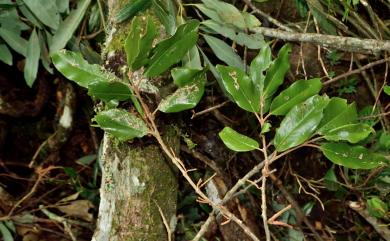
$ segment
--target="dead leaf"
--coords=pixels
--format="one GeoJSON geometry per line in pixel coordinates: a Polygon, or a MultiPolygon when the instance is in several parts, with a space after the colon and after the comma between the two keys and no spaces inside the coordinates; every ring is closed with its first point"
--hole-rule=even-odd
{"type": "Polygon", "coordinates": [[[94,206],[90,201],[86,200],[76,200],[67,205],[59,206],[55,207],[59,210],[68,216],[73,217],[79,218],[84,220],[90,222],[93,220],[93,216],[90,212],[89,214],[89,209],[93,208],[94,206]]]}

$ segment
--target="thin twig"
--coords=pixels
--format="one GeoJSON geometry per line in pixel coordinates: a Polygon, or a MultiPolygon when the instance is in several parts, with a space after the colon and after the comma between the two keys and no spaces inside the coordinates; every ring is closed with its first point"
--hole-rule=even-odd
{"type": "Polygon", "coordinates": [[[168,241],[171,241],[172,239],[172,233],[169,225],[167,221],[161,208],[156,201],[154,201],[156,206],[157,206],[158,209],[161,217],[163,221],[163,223],[166,229],[168,238],[168,241]]]}

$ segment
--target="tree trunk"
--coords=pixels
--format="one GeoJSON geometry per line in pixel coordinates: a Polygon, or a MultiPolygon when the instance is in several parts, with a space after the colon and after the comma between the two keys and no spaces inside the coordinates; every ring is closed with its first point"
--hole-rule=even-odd
{"type": "MultiPolygon", "coordinates": [[[[102,176],[100,195],[101,199],[96,229],[92,241],[116,241],[120,240],[133,241],[155,241],[168,240],[166,228],[163,223],[162,214],[172,227],[176,222],[177,176],[156,144],[138,144],[120,143],[105,133],[103,140],[100,157],[102,176]],[[158,209],[161,208],[162,215],[158,209]]],[[[106,63],[115,71],[121,70],[124,63],[123,45],[128,32],[130,21],[120,24],[114,24],[113,17],[129,0],[108,0],[109,14],[108,22],[109,26],[105,49],[106,63]]],[[[167,136],[174,143],[178,143],[178,135],[175,128],[168,127],[167,136]]]]}

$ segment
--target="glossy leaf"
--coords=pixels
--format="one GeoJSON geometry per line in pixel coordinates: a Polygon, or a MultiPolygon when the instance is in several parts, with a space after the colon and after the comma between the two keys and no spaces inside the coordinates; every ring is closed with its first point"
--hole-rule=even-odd
{"type": "Polygon", "coordinates": [[[217,58],[226,63],[227,65],[236,67],[242,69],[240,70],[244,70],[245,68],[244,64],[241,58],[236,54],[232,48],[223,41],[217,38],[207,35],[203,35],[206,41],[213,51],[217,58]]]}
{"type": "Polygon", "coordinates": [[[279,128],[276,131],[274,141],[274,145],[279,153],[280,152],[288,149],[294,147],[303,143],[310,138],[315,131],[323,116],[323,111],[329,101],[328,96],[321,96],[315,95],[306,100],[306,101],[295,106],[291,109],[282,121],[279,128]]]}
{"type": "Polygon", "coordinates": [[[114,100],[122,101],[127,100],[132,96],[131,91],[128,85],[118,81],[108,81],[110,82],[102,81],[98,81],[92,83],[88,85],[88,94],[104,101],[107,102],[114,100]]]}
{"type": "MultiPolygon", "coordinates": [[[[136,70],[140,68],[146,64],[148,60],[148,56],[150,51],[151,51],[153,42],[157,35],[157,30],[153,20],[153,18],[148,16],[146,21],[146,26],[143,27],[147,29],[144,31],[142,31],[142,35],[140,39],[138,47],[137,46],[138,51],[137,55],[133,62],[132,61],[130,66],[132,70],[136,70]]],[[[125,49],[127,53],[126,47],[129,43],[125,43],[125,49]]],[[[126,41],[127,42],[127,38],[126,41]]]]}
{"type": "Polygon", "coordinates": [[[386,85],[385,87],[384,85],[384,91],[389,97],[390,95],[390,86],[386,85]]]}
{"type": "Polygon", "coordinates": [[[152,3],[152,0],[135,0],[128,3],[119,11],[115,17],[116,22],[120,23],[130,18],[130,19],[135,16],[138,12],[143,11],[150,7],[152,3]]]}
{"type": "Polygon", "coordinates": [[[198,37],[198,33],[199,21],[195,20],[191,20],[186,23],[182,25],[180,25],[176,32],[172,37],[160,42],[153,51],[153,54],[149,61],[149,65],[146,70],[145,75],[148,77],[158,76],[165,71],[174,64],[180,61],[189,50],[196,44],[198,37]]]}
{"type": "Polygon", "coordinates": [[[238,152],[242,152],[251,151],[259,148],[259,143],[255,140],[239,133],[229,127],[225,127],[220,133],[219,131],[219,136],[227,147],[232,150],[238,152]]]}
{"type": "Polygon", "coordinates": [[[24,77],[26,82],[29,87],[33,87],[32,86],[36,78],[38,71],[40,55],[40,45],[38,36],[35,30],[33,30],[28,43],[26,57],[26,62],[24,68],[24,77]]]}
{"type": "Polygon", "coordinates": [[[168,6],[164,6],[163,1],[157,0],[153,0],[152,3],[153,9],[160,22],[164,25],[165,29],[165,30],[169,35],[173,35],[176,29],[176,16],[171,1],[166,1],[167,5],[168,6]]]}
{"type": "Polygon", "coordinates": [[[331,161],[336,164],[350,168],[355,169],[370,169],[378,167],[383,165],[388,162],[386,158],[382,155],[370,152],[369,150],[361,146],[352,146],[345,143],[325,143],[320,146],[321,150],[326,157],[331,161]]]}
{"type": "Polygon", "coordinates": [[[60,22],[60,16],[56,5],[56,1],[38,0],[23,0],[23,1],[26,5],[41,22],[47,26],[55,30],[57,30],[58,27],[60,22]]]}
{"type": "Polygon", "coordinates": [[[61,72],[67,79],[75,81],[79,85],[83,87],[87,88],[88,84],[97,81],[108,81],[117,80],[117,77],[115,75],[104,70],[98,65],[94,64],[90,64],[84,59],[80,53],[76,53],[71,51],[64,50],[60,50],[52,55],[52,60],[54,65],[60,73],[61,72]]]}
{"type": "Polygon", "coordinates": [[[0,60],[8,65],[12,66],[13,62],[13,58],[12,54],[8,48],[5,44],[0,44],[0,60]]]}
{"type": "Polygon", "coordinates": [[[378,197],[375,196],[370,198],[367,201],[367,209],[370,214],[374,217],[378,218],[382,218],[386,216],[388,211],[388,205],[384,202],[378,197]]]}
{"type": "Polygon", "coordinates": [[[272,102],[270,108],[270,113],[274,115],[285,115],[291,108],[307,99],[308,98],[316,94],[318,94],[322,87],[322,84],[319,78],[308,80],[299,80],[295,82],[289,87],[280,93],[272,102]]]}
{"type": "Polygon", "coordinates": [[[251,49],[258,49],[265,45],[265,42],[262,35],[260,34],[247,34],[244,32],[240,31],[233,27],[232,26],[224,25],[213,20],[204,20],[206,21],[202,21],[202,25],[203,25],[221,35],[230,39],[234,41],[238,44],[242,46],[246,46],[251,49]]]}
{"type": "Polygon", "coordinates": [[[180,86],[178,87],[183,87],[183,86],[191,83],[194,82],[195,78],[202,70],[186,68],[187,67],[176,67],[178,68],[173,68],[171,71],[171,75],[174,81],[175,85],[180,86]]]}
{"type": "Polygon", "coordinates": [[[324,138],[327,140],[332,141],[341,141],[341,140],[350,142],[351,143],[356,143],[365,139],[374,131],[372,127],[368,125],[364,124],[348,124],[343,126],[333,129],[329,131],[324,134],[324,138]]]}
{"type": "Polygon", "coordinates": [[[357,112],[355,103],[348,105],[346,100],[338,97],[333,97],[324,111],[324,116],[319,125],[317,133],[324,134],[331,130],[335,129],[348,124],[352,124],[357,122],[357,112]]]}
{"type": "Polygon", "coordinates": [[[159,110],[165,113],[173,113],[194,108],[198,104],[202,97],[204,92],[206,77],[204,73],[200,73],[195,77],[196,79],[192,83],[179,88],[175,92],[164,99],[160,103],[158,107],[159,110]]]}
{"type": "Polygon", "coordinates": [[[202,0],[206,7],[207,8],[214,10],[218,15],[220,19],[223,23],[230,24],[237,27],[241,29],[245,29],[246,28],[246,24],[245,19],[243,15],[234,5],[224,2],[217,0],[202,0]]]}
{"type": "Polygon", "coordinates": [[[27,49],[27,45],[28,41],[21,37],[14,31],[12,31],[2,27],[0,27],[0,37],[14,50],[18,53],[24,56],[26,56],[27,49]]]}
{"type": "Polygon", "coordinates": [[[77,8],[71,11],[70,13],[63,22],[61,22],[57,30],[54,35],[50,45],[50,52],[53,53],[65,47],[67,43],[71,38],[74,33],[78,27],[81,21],[84,17],[85,13],[89,6],[91,2],[91,0],[80,0],[78,3],[77,8]]]}
{"type": "Polygon", "coordinates": [[[259,93],[251,79],[241,69],[231,66],[227,66],[217,65],[218,72],[221,77],[223,85],[228,92],[233,98],[236,104],[243,109],[252,112],[258,112],[260,108],[259,101],[259,93]]]}
{"type": "Polygon", "coordinates": [[[136,137],[142,137],[148,134],[148,129],[146,125],[143,120],[139,118],[125,110],[121,109],[110,109],[110,110],[99,112],[95,115],[94,119],[100,127],[105,131],[111,134],[115,137],[119,139],[120,141],[124,141],[132,139],[136,137]]]}
{"type": "Polygon", "coordinates": [[[267,101],[270,101],[270,99],[284,81],[285,76],[290,67],[289,60],[289,54],[291,51],[291,47],[288,43],[279,50],[278,56],[275,60],[270,66],[267,72],[266,76],[264,80],[264,90],[262,96],[262,100],[264,108],[263,112],[268,111],[268,107],[266,104],[267,101]]]}
{"type": "Polygon", "coordinates": [[[260,96],[263,96],[264,88],[264,83],[266,70],[268,69],[272,62],[272,54],[271,49],[268,44],[265,44],[261,49],[256,57],[252,60],[249,71],[250,77],[257,88],[260,94],[260,96]]]}

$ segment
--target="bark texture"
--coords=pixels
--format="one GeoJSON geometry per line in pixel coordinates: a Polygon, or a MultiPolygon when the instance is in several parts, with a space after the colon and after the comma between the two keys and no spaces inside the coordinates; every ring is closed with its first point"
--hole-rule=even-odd
{"type": "MultiPolygon", "coordinates": [[[[168,240],[166,229],[159,211],[159,206],[165,218],[170,224],[172,230],[176,222],[177,176],[156,144],[139,144],[120,143],[105,133],[102,145],[100,159],[102,178],[100,193],[101,199],[96,229],[92,241],[157,241],[168,240]]],[[[109,16],[107,38],[105,49],[106,63],[117,71],[123,69],[123,44],[129,29],[129,21],[116,25],[113,19],[117,11],[126,4],[129,0],[108,0],[109,16]]],[[[170,142],[178,144],[178,134],[175,128],[168,127],[165,136],[170,142]]]]}

